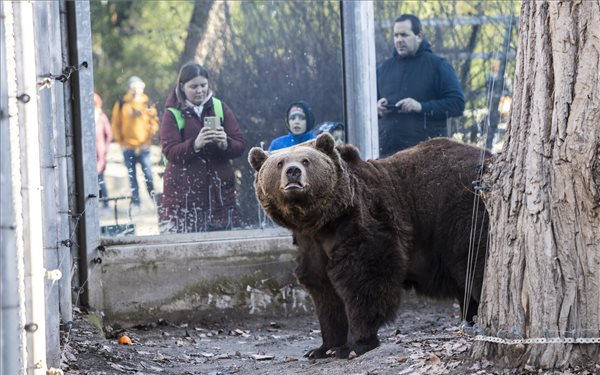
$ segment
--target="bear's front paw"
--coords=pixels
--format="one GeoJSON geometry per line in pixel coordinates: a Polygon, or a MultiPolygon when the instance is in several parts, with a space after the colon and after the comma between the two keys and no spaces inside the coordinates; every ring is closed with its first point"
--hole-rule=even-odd
{"type": "Polygon", "coordinates": [[[326,352],[330,356],[343,359],[352,359],[361,355],[379,346],[379,340],[375,337],[373,338],[353,343],[349,343],[341,347],[336,348],[332,348],[326,352]]]}
{"type": "Polygon", "coordinates": [[[358,354],[353,350],[347,346],[343,346],[339,347],[335,347],[328,350],[327,353],[328,356],[333,357],[340,359],[352,359],[358,356],[358,354]]]}
{"type": "Polygon", "coordinates": [[[329,357],[330,356],[326,353],[330,350],[329,349],[321,347],[318,348],[310,350],[304,354],[304,357],[306,357],[310,359],[320,359],[329,357]]]}

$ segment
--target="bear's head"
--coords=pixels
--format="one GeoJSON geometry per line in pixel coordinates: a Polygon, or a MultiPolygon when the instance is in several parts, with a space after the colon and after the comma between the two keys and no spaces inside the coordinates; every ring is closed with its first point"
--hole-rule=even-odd
{"type": "Polygon", "coordinates": [[[261,205],[269,217],[278,224],[290,229],[306,233],[314,233],[328,223],[341,215],[350,204],[353,189],[351,185],[345,162],[341,157],[330,134],[324,132],[314,140],[292,147],[268,153],[256,146],[250,150],[248,159],[250,164],[257,171],[254,183],[257,197],[261,205]]]}

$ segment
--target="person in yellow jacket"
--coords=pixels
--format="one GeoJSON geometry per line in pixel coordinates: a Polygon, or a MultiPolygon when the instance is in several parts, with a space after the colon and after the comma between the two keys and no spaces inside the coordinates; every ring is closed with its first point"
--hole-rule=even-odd
{"type": "Polygon", "coordinates": [[[140,164],[143,172],[147,189],[150,196],[154,198],[154,188],[149,147],[153,136],[159,130],[158,115],[155,106],[150,104],[148,96],[144,94],[145,84],[138,76],[132,76],[128,81],[128,91],[125,96],[114,104],[112,115],[113,139],[122,147],[125,164],[128,170],[132,197],[131,202],[134,209],[139,209],[140,203],[139,187],[136,175],[136,164],[140,164]]]}

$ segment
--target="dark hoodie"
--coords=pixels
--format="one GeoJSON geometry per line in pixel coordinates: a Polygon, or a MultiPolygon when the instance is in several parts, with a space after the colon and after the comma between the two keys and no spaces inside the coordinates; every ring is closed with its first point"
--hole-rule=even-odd
{"type": "Polygon", "coordinates": [[[405,113],[393,112],[384,114],[379,123],[380,157],[386,157],[397,151],[413,146],[422,141],[437,136],[447,136],[446,121],[448,117],[461,116],[465,105],[465,100],[463,92],[454,70],[450,64],[443,58],[434,54],[427,40],[423,39],[415,55],[401,59],[394,47],[392,56],[377,68],[377,98],[387,98],[389,104],[394,104],[403,98],[413,98],[421,104],[423,110],[419,113],[405,113]]]}
{"type": "Polygon", "coordinates": [[[306,129],[304,133],[297,135],[294,134],[290,131],[287,135],[281,136],[273,140],[268,151],[272,151],[288,147],[302,143],[315,138],[317,136],[311,131],[314,126],[315,122],[314,114],[309,104],[304,101],[291,102],[286,111],[285,121],[286,127],[289,131],[289,123],[288,118],[290,110],[293,106],[297,106],[303,109],[306,116],[306,129]]]}

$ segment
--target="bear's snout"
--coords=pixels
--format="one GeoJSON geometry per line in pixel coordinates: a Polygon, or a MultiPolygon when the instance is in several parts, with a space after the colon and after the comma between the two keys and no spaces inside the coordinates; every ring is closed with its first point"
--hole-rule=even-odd
{"type": "Polygon", "coordinates": [[[286,175],[288,178],[288,180],[297,179],[298,179],[301,177],[302,173],[301,169],[295,166],[290,166],[286,171],[286,175]]]}
{"type": "Polygon", "coordinates": [[[300,163],[291,163],[284,168],[283,182],[282,186],[284,190],[302,190],[305,186],[305,174],[302,169],[304,169],[300,163]]]}

